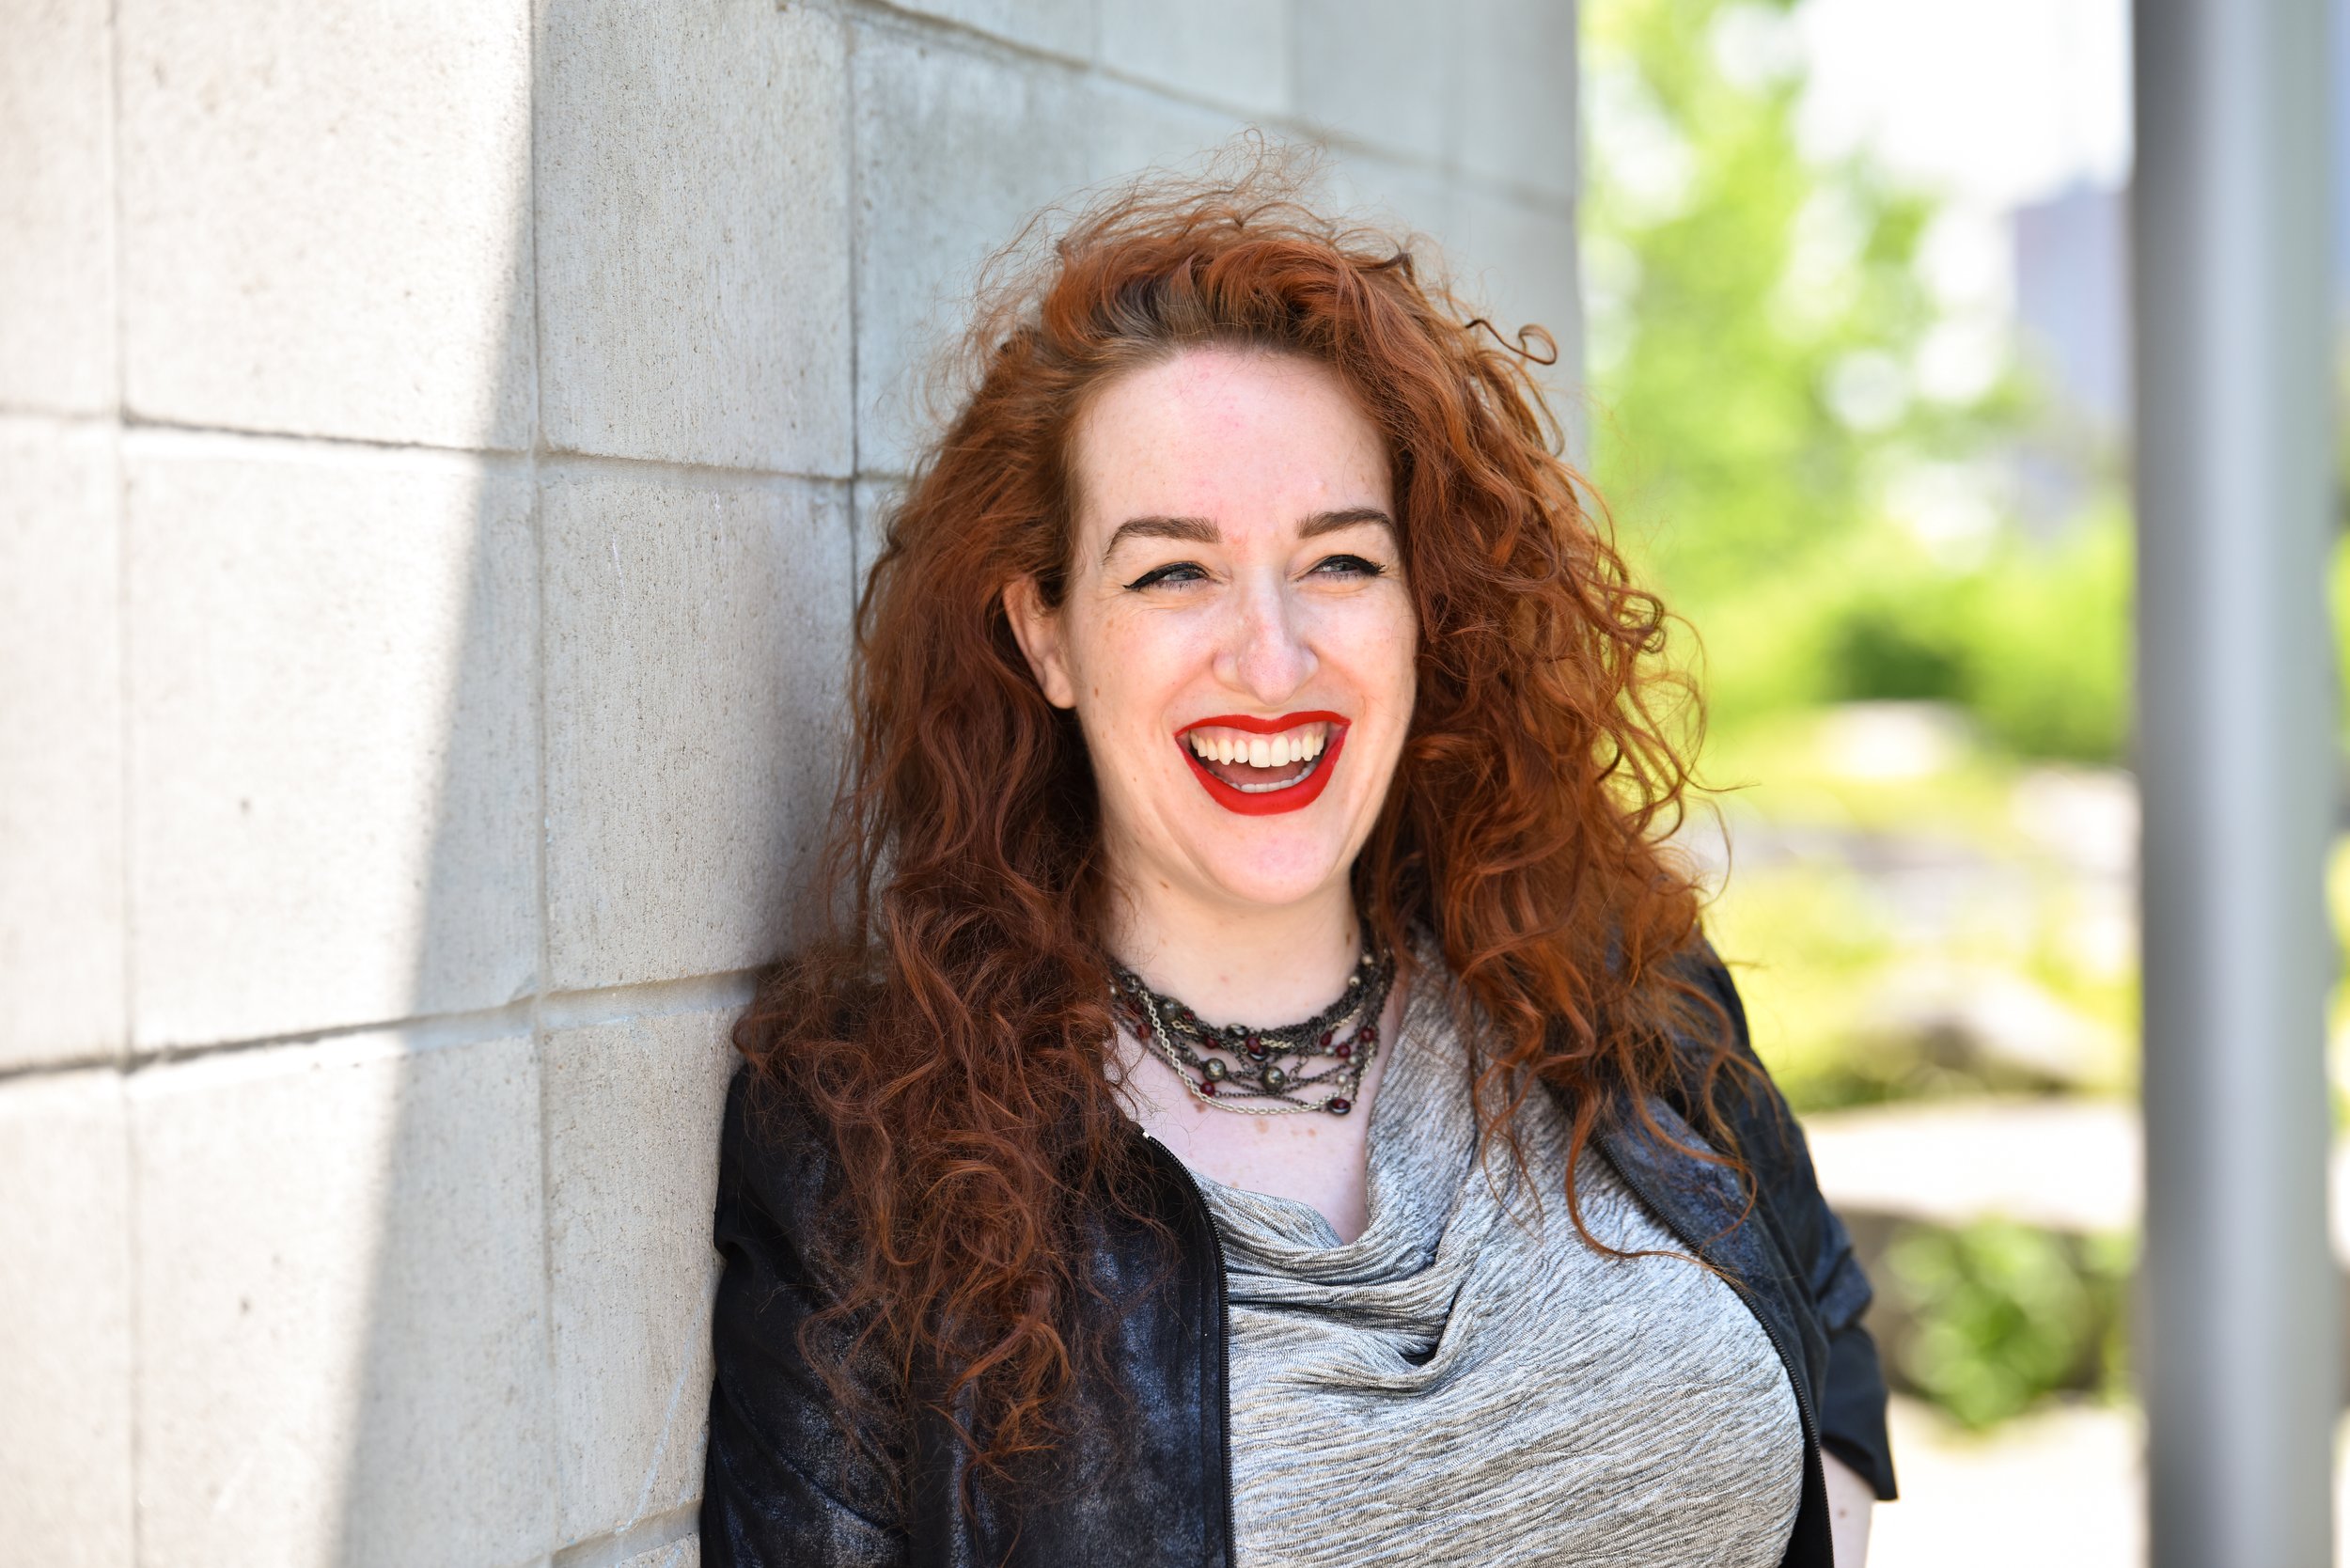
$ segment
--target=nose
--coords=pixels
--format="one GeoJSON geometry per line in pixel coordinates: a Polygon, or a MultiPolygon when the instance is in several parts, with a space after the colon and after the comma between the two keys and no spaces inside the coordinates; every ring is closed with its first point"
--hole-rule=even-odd
{"type": "Polygon", "coordinates": [[[1319,659],[1304,636],[1304,618],[1278,574],[1268,580],[1261,579],[1247,585],[1234,600],[1234,615],[1215,661],[1214,672],[1221,682],[1268,707],[1277,706],[1306,684],[1318,670],[1319,659]]]}

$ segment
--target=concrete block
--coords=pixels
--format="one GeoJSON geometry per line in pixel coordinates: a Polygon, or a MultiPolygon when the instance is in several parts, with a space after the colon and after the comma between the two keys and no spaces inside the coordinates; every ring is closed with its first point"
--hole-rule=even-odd
{"type": "Polygon", "coordinates": [[[588,464],[555,469],[540,480],[545,566],[548,940],[554,989],[568,990],[738,970],[770,960],[791,930],[832,798],[842,708],[853,552],[845,485],[613,473],[588,464]]]}
{"type": "Polygon", "coordinates": [[[167,422],[468,447],[525,446],[531,422],[529,214],[530,0],[403,0],[403,4],[324,8],[277,0],[239,8],[232,25],[207,0],[119,0],[125,399],[139,415],[167,422]]]}
{"type": "MultiPolygon", "coordinates": [[[[1399,243],[1418,238],[1436,243],[1420,247],[1430,267],[1441,269],[1440,242],[1452,226],[1455,182],[1436,173],[1374,155],[1356,152],[1333,152],[1324,172],[1328,207],[1351,219],[1383,230],[1399,243]]],[[[1433,270],[1420,275],[1433,279],[1433,270]]]]}
{"type": "Polygon", "coordinates": [[[477,1568],[540,1558],[553,1529],[537,1065],[527,1039],[441,1043],[392,1034],[359,1034],[321,1045],[230,1052],[137,1074],[132,1087],[136,1222],[140,1539],[189,1568],[265,1562],[291,1568],[477,1568]]]}
{"type": "Polygon", "coordinates": [[[778,471],[846,475],[852,466],[853,414],[849,234],[848,84],[844,23],[828,10],[739,0],[686,8],[648,0],[621,5],[559,0],[542,11],[537,180],[546,439],[560,449],[778,471]]]}
{"type": "Polygon", "coordinates": [[[103,413],[116,403],[114,171],[111,146],[114,105],[110,7],[106,0],[33,0],[8,8],[6,49],[0,51],[0,233],[8,237],[0,249],[0,407],[64,413],[103,413]]]}
{"type": "Polygon", "coordinates": [[[1092,0],[892,0],[897,9],[940,19],[1011,43],[1081,62],[1094,55],[1096,27],[1092,0]]]}
{"type": "Polygon", "coordinates": [[[690,1535],[677,1541],[631,1556],[619,1564],[617,1568],[699,1568],[698,1539],[697,1535],[690,1535]]]}
{"type": "Polygon", "coordinates": [[[646,1017],[555,1031],[544,1044],[548,1219],[560,1544],[628,1530],[643,1519],[692,1504],[699,1496],[711,1371],[708,1315],[719,1263],[710,1239],[715,1187],[717,1135],[735,1056],[728,1038],[735,1008],[646,1017]]]}
{"type": "Polygon", "coordinates": [[[124,961],[120,549],[116,438],[111,428],[8,418],[0,422],[0,732],[8,738],[0,747],[0,1068],[92,1059],[119,1054],[126,1032],[124,961]]]}
{"type": "MultiPolygon", "coordinates": [[[[1445,156],[1448,111],[1454,89],[1456,15],[1452,8],[1428,5],[1424,0],[1292,0],[1292,104],[1298,115],[1358,142],[1435,161],[1445,156]]],[[[1472,81],[1463,90],[1478,90],[1472,81]]]]}
{"type": "Polygon", "coordinates": [[[1246,126],[1245,118],[1230,113],[1171,98],[1149,86],[1106,78],[1089,85],[1094,105],[1089,114],[1098,129],[1092,140],[1089,180],[1104,184],[1121,182],[1148,170],[1171,171],[1186,175],[1203,173],[1246,126]]]}
{"type": "Polygon", "coordinates": [[[1576,19],[1574,0],[1467,0],[1446,19],[1456,31],[1460,79],[1454,143],[1459,165],[1466,170],[1563,203],[1573,200],[1578,189],[1576,19]]]}
{"type": "Polygon", "coordinates": [[[133,1560],[132,1307],[128,1156],[120,1078],[93,1072],[0,1083],[0,1560],[47,1568],[129,1568],[133,1560]]]}
{"type": "Polygon", "coordinates": [[[1579,422],[1584,418],[1577,243],[1574,217],[1464,188],[1456,192],[1448,253],[1454,263],[1464,298],[1484,311],[1505,338],[1514,340],[1519,328],[1532,322],[1549,330],[1557,340],[1559,362],[1551,368],[1533,368],[1554,411],[1570,428],[1570,447],[1580,447],[1579,422]]]}
{"type": "Polygon", "coordinates": [[[1090,178],[1091,149],[1102,132],[1089,109],[1096,102],[1073,73],[1018,66],[870,26],[860,28],[855,48],[857,318],[860,471],[901,472],[932,422],[925,400],[924,371],[962,336],[970,294],[984,259],[1011,242],[1032,212],[1075,191],[1090,178]]]}
{"type": "Polygon", "coordinates": [[[1100,0],[1099,60],[1105,68],[1230,107],[1251,118],[1288,113],[1291,50],[1289,6],[1260,0],[1198,0],[1180,8],[1155,0],[1100,0]]]}
{"type": "Polygon", "coordinates": [[[154,432],[127,439],[134,1042],[143,1048],[244,1039],[501,1005],[532,988],[537,965],[535,660],[537,599],[528,481],[519,469],[472,459],[154,432]]]}

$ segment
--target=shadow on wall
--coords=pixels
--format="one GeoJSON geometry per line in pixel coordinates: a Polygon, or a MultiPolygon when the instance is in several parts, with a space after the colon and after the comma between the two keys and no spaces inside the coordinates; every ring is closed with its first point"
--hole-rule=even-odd
{"type": "Polygon", "coordinates": [[[369,1168],[350,1216],[370,1227],[354,1255],[366,1261],[362,1292],[342,1325],[353,1337],[329,1560],[351,1565],[479,1565],[529,1560],[554,1542],[556,1497],[547,1268],[542,1056],[533,995],[544,988],[540,570],[533,450],[538,444],[531,156],[533,96],[527,21],[498,8],[500,52],[520,59],[520,92],[494,148],[466,156],[495,188],[463,192],[465,215],[505,227],[479,241],[503,249],[508,297],[484,314],[482,408],[504,414],[475,439],[483,451],[469,461],[470,506],[449,496],[450,566],[459,576],[443,650],[403,650],[438,666],[443,705],[429,842],[423,849],[409,1015],[462,1014],[396,1032],[377,1059],[351,1067],[355,1137],[346,1157],[369,1168]]]}
{"type": "Polygon", "coordinates": [[[732,1058],[726,1033],[759,964],[790,931],[829,793],[852,572],[845,28],[836,15],[735,4],[705,16],[634,8],[540,9],[510,212],[516,299],[494,316],[515,335],[490,361],[513,380],[488,402],[525,412],[524,437],[480,462],[413,986],[419,1013],[507,967],[494,939],[510,909],[529,910],[521,980],[472,1013],[409,1033],[384,1067],[372,1251],[340,1503],[339,1560],[360,1563],[668,1560],[690,1553],[706,1414],[714,1131],[732,1058]]]}

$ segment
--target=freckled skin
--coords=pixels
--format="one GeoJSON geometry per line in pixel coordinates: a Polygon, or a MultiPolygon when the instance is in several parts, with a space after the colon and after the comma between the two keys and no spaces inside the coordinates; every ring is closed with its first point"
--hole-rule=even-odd
{"type": "MultiPolygon", "coordinates": [[[[1026,582],[1007,591],[1014,629],[1049,700],[1075,711],[1094,761],[1118,913],[1108,940],[1122,961],[1214,1022],[1286,1023],[1313,1014],[1339,995],[1356,954],[1357,928],[1347,876],[1385,799],[1411,720],[1418,629],[1393,529],[1373,520],[1308,536],[1307,519],[1359,509],[1395,514],[1386,452],[1376,429],[1333,371],[1300,358],[1221,348],[1185,352],[1103,387],[1073,435],[1078,524],[1064,604],[1048,612],[1026,582]],[[1272,717],[1319,709],[1344,716],[1347,739],[1321,794],[1302,808],[1272,816],[1239,816],[1210,798],[1173,739],[1184,725],[1225,714],[1272,717]],[[1214,525],[1214,541],[1118,534],[1136,518],[1194,518],[1214,525]]],[[[1229,1184],[1298,1199],[1317,1206],[1344,1238],[1363,1228],[1365,1134],[1386,1051],[1367,1075],[1352,1115],[1240,1116],[1198,1104],[1158,1056],[1122,1040],[1122,1080],[1137,1121],[1196,1167],[1229,1184]]],[[[1403,1001],[1399,990],[1382,1025],[1389,1042],[1403,1001]]]]}

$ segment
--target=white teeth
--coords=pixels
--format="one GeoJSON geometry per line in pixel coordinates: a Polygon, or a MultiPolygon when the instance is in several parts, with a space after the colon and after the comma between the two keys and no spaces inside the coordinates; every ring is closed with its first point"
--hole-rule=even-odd
{"type": "MultiPolygon", "coordinates": [[[[1271,769],[1317,760],[1327,748],[1332,727],[1326,722],[1300,726],[1270,736],[1249,734],[1229,729],[1196,729],[1184,737],[1196,756],[1205,760],[1271,769]]],[[[1246,786],[1255,789],[1288,787],[1284,785],[1246,786]]]]}

